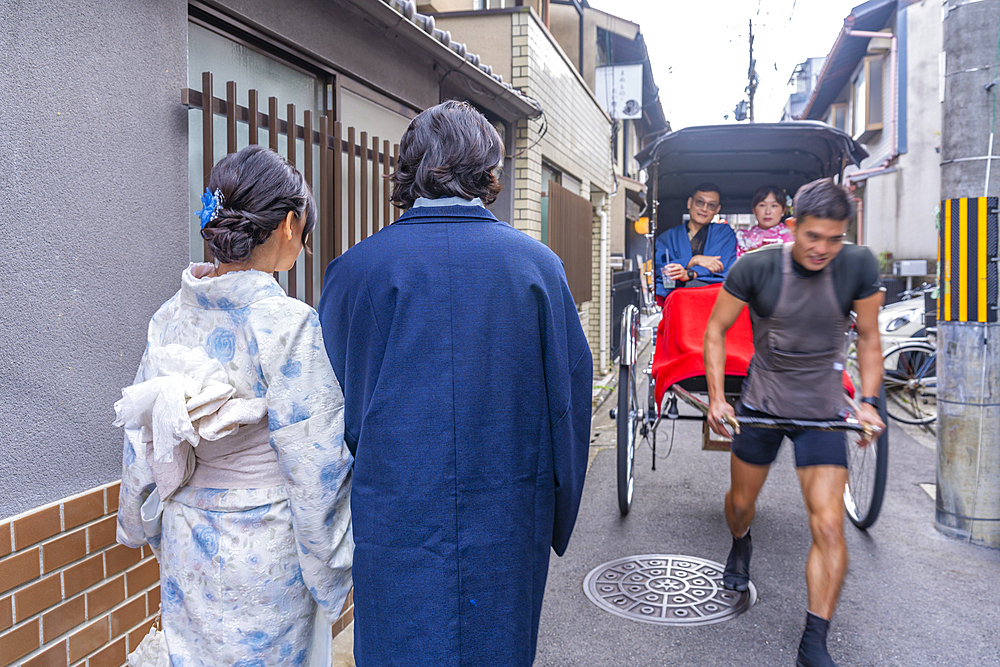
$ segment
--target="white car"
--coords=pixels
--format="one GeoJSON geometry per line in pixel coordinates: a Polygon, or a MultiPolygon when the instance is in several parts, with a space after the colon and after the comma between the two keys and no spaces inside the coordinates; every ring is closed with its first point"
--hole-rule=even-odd
{"type": "Polygon", "coordinates": [[[908,338],[925,335],[925,303],[923,295],[884,306],[878,314],[878,324],[883,350],[908,338]]]}

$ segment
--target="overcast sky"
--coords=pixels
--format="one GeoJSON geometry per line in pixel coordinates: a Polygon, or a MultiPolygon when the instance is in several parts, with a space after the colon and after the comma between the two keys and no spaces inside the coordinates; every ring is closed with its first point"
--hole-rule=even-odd
{"type": "Polygon", "coordinates": [[[792,88],[786,85],[796,64],[810,57],[826,57],[840,30],[844,19],[863,0],[589,0],[592,7],[638,23],[644,36],[665,115],[675,130],[686,126],[734,122],[733,109],[739,100],[745,98],[749,60],[748,32],[750,18],[754,23],[754,47],[759,83],[755,99],[755,122],[777,122],[792,88]]]}

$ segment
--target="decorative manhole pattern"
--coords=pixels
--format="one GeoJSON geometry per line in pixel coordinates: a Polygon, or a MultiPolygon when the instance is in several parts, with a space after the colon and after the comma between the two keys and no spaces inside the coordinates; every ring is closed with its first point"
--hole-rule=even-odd
{"type": "Polygon", "coordinates": [[[748,591],[740,592],[725,589],[722,582],[723,564],[691,556],[651,554],[625,557],[604,564],[591,571],[584,580],[584,592],[597,606],[613,614],[633,620],[655,624],[691,626],[717,623],[734,618],[751,607],[756,602],[756,591],[751,581],[748,591]]]}

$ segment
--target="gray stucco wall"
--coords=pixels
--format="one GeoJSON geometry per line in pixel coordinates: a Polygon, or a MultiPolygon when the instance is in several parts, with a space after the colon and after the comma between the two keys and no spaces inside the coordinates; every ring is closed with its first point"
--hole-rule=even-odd
{"type": "MultiPolygon", "coordinates": [[[[364,82],[372,82],[421,110],[439,103],[438,81],[443,73],[435,72],[432,59],[420,50],[408,46],[406,42],[353,7],[328,0],[289,0],[279,3],[268,0],[222,0],[219,5],[250,22],[267,28],[289,44],[296,44],[302,49],[347,71],[364,82]]],[[[455,40],[464,41],[468,38],[455,34],[455,40]]]]}
{"type": "Polygon", "coordinates": [[[187,4],[179,1],[125,0],[68,3],[56,9],[49,1],[0,2],[0,109],[0,218],[0,450],[0,519],[120,477],[121,431],[111,426],[121,387],[131,382],[143,348],[146,323],[156,308],[176,290],[188,257],[188,221],[186,112],[180,105],[180,88],[187,83],[187,4]]]}
{"type": "Polygon", "coordinates": [[[894,252],[897,259],[920,259],[935,260],[937,253],[936,211],[940,200],[940,148],[942,124],[941,104],[939,100],[940,83],[939,70],[939,57],[942,41],[941,8],[930,3],[917,3],[906,8],[908,39],[907,84],[908,93],[907,152],[900,156],[899,188],[906,196],[901,197],[896,246],[894,252]]]}

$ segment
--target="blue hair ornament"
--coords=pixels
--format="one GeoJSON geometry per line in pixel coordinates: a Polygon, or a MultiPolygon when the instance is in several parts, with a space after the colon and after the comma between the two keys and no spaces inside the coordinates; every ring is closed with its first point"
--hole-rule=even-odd
{"type": "Polygon", "coordinates": [[[201,220],[201,228],[204,229],[208,223],[217,218],[219,210],[222,206],[224,201],[224,197],[219,188],[215,188],[214,194],[208,187],[201,197],[203,208],[198,214],[201,220]]]}

